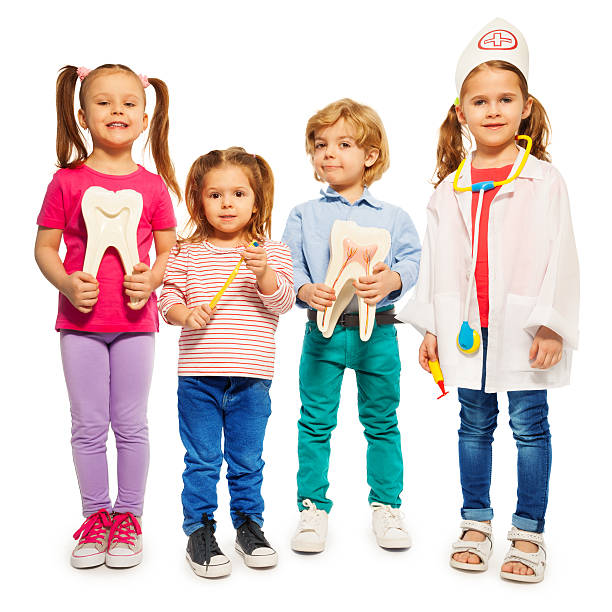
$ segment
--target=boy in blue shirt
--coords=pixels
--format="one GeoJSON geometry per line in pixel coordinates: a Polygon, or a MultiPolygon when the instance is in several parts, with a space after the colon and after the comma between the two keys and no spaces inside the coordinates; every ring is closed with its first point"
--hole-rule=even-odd
{"type": "Polygon", "coordinates": [[[333,502],[327,497],[331,431],[335,428],[344,368],[349,367],[356,371],[359,416],[367,441],[367,481],[370,488],[369,501],[373,510],[373,527],[378,544],[385,548],[408,548],[411,542],[400,515],[400,496],[403,486],[403,465],[396,411],[400,397],[399,387],[400,365],[393,306],[417,281],[421,248],[418,236],[409,215],[401,209],[376,199],[368,190],[369,184],[380,178],[389,165],[388,143],[382,122],[375,111],[347,98],[328,105],[309,119],[306,131],[306,146],[318,180],[329,184],[319,198],[297,206],[290,213],[282,240],[291,248],[298,307],[309,308],[300,366],[301,415],[298,424],[298,507],[301,521],[291,543],[293,549],[302,552],[321,552],[325,548],[327,518],[333,502]],[[368,342],[360,341],[356,297],[345,309],[330,338],[324,338],[317,327],[316,312],[332,306],[336,298],[334,289],[324,284],[330,257],[329,237],[335,220],[355,221],[359,226],[384,228],[391,234],[391,247],[384,262],[378,262],[369,276],[362,276],[354,283],[356,294],[368,304],[376,305],[376,323],[368,342]]]}

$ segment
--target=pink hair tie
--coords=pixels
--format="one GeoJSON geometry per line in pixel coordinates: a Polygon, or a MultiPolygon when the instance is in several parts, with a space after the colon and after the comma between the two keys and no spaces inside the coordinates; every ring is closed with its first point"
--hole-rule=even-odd
{"type": "Polygon", "coordinates": [[[143,88],[147,88],[150,84],[146,75],[140,74],[138,76],[141,81],[143,88]]]}
{"type": "Polygon", "coordinates": [[[81,82],[84,80],[91,71],[92,70],[82,66],[78,68],[77,69],[77,74],[81,82]]]}

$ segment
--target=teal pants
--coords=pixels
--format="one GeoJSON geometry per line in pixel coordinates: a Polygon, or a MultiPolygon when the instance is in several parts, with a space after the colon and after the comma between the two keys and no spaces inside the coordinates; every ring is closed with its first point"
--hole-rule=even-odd
{"type": "Polygon", "coordinates": [[[331,434],[336,425],[344,368],[352,368],[356,374],[359,416],[367,442],[367,482],[370,488],[369,502],[378,502],[396,507],[401,505],[400,494],[403,488],[403,463],[396,411],[400,397],[399,379],[401,367],[395,325],[376,325],[368,342],[360,341],[359,329],[337,326],[329,339],[324,338],[313,321],[306,324],[299,374],[302,407],[298,427],[298,509],[303,510],[302,500],[309,499],[319,508],[329,512],[333,502],[327,497],[331,434]]]}

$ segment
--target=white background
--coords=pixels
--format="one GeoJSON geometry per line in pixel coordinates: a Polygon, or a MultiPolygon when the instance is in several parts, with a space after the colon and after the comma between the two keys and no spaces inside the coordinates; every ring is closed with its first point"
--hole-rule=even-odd
{"type": "MultiPolygon", "coordinates": [[[[610,405],[608,386],[610,231],[610,13],[605,2],[434,2],[420,3],[343,1],[277,2],[175,2],[19,2],[3,8],[2,71],[3,293],[3,412],[0,448],[3,492],[1,571],[5,609],[33,610],[55,601],[65,610],[154,609],[387,609],[491,608],[511,611],[529,605],[600,607],[609,573],[610,521],[610,405]],[[544,104],[553,125],[552,157],[569,186],[582,273],[581,346],[575,357],[572,386],[549,393],[554,455],[546,533],[550,560],[545,582],[535,587],[504,583],[498,576],[516,497],[515,450],[503,398],[494,450],[493,504],[496,545],[488,574],[466,575],[449,569],[447,556],[459,522],[460,493],[456,452],[458,420],[456,395],[435,402],[437,386],[417,365],[418,334],[406,326],[399,331],[403,368],[400,416],[405,466],[404,510],[415,542],[411,551],[392,553],[377,548],[370,530],[365,477],[365,443],[357,417],[354,374],[346,372],[337,430],[333,434],[329,494],[334,500],[327,551],[315,557],[292,554],[288,543],[296,523],[295,486],[298,401],[297,377],[304,313],[297,309],[282,317],[278,332],[277,370],[272,389],[273,410],[265,443],[265,532],[280,554],[276,570],[249,571],[234,554],[225,478],[219,484],[218,540],[235,565],[230,578],[210,582],[195,576],[185,561],[180,498],[183,451],[177,429],[175,374],[178,330],[161,324],[149,410],[151,461],[144,517],[145,559],[132,570],[74,570],[68,565],[73,533],[83,520],[70,449],[69,411],[55,330],[56,292],[40,274],[32,258],[35,221],[55,160],[55,80],[59,67],[119,62],[167,82],[171,96],[171,151],[181,185],[194,158],[210,150],[238,144],[267,158],[277,177],[272,237],[279,239],[291,207],[319,193],[303,148],[304,125],[311,113],[345,95],[376,108],[385,123],[391,146],[391,169],[372,189],[376,196],[406,208],[423,236],[439,125],[455,97],[454,72],[458,55],[477,30],[498,15],[521,28],[531,49],[530,89],[544,104]]],[[[108,443],[111,467],[115,459],[112,433],[108,443]]],[[[141,142],[134,155],[141,162],[141,142]]]]}

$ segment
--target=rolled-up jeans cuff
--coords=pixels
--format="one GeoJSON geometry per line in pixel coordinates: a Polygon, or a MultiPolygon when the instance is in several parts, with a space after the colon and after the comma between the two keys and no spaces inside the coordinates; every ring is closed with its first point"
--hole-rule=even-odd
{"type": "Polygon", "coordinates": [[[475,509],[461,509],[461,515],[464,520],[488,521],[493,519],[493,508],[477,508],[475,509]]]}
{"type": "Polygon", "coordinates": [[[527,531],[538,533],[544,533],[544,520],[531,519],[512,514],[512,525],[517,528],[522,530],[527,531]]]}

